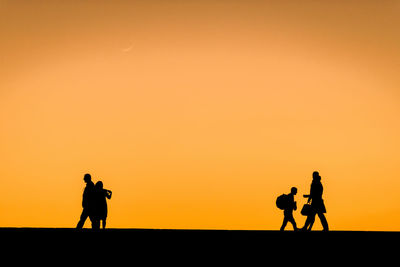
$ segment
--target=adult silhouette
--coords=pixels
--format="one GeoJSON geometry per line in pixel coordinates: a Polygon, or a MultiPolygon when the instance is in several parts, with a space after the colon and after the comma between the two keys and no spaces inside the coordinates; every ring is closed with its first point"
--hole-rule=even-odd
{"type": "Polygon", "coordinates": [[[94,219],[93,226],[94,229],[99,229],[100,227],[100,220],[102,223],[102,228],[105,229],[106,225],[106,220],[108,211],[107,206],[107,202],[106,198],[111,199],[112,194],[112,190],[103,189],[103,185],[102,181],[98,181],[94,187],[93,204],[94,205],[93,216],[94,219]]]}
{"type": "Polygon", "coordinates": [[[308,198],[307,204],[311,202],[311,211],[307,218],[304,227],[300,230],[307,231],[311,231],[313,225],[315,220],[315,217],[317,214],[320,219],[324,231],[329,231],[328,223],[325,217],[324,213],[326,213],[326,209],[322,197],[323,191],[323,187],[321,181],[321,177],[317,171],[313,171],[313,180],[311,186],[309,195],[303,195],[303,197],[308,198]]]}
{"type": "Polygon", "coordinates": [[[83,179],[86,184],[86,186],[83,193],[82,204],[83,209],[81,214],[80,219],[76,227],[78,229],[82,229],[83,226],[87,218],[89,217],[92,223],[92,228],[93,226],[93,196],[94,184],[91,180],[91,175],[89,174],[85,174],[83,179]]]}

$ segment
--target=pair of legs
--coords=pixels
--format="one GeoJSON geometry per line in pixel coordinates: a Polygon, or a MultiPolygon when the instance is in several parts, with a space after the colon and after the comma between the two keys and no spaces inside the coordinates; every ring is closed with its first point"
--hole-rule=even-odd
{"type": "Polygon", "coordinates": [[[91,214],[87,208],[84,208],[80,217],[80,219],[76,227],[78,229],[82,229],[87,218],[89,217],[91,222],[92,228],[93,229],[100,229],[100,220],[102,223],[102,228],[105,229],[106,225],[106,218],[100,218],[102,219],[97,218],[91,214]]]}
{"type": "Polygon", "coordinates": [[[317,214],[320,219],[324,231],[329,231],[328,223],[327,222],[326,217],[325,217],[323,212],[320,212],[316,213],[314,212],[308,216],[305,223],[304,227],[301,229],[304,230],[311,231],[313,225],[315,221],[315,217],[317,214]]]}
{"type": "Polygon", "coordinates": [[[100,222],[101,222],[103,230],[104,228],[105,230],[106,224],[106,218],[98,219],[97,218],[93,220],[92,227],[94,229],[100,229],[100,222]]]}
{"type": "Polygon", "coordinates": [[[280,231],[284,231],[285,228],[288,222],[290,222],[293,226],[293,228],[296,232],[298,229],[296,223],[293,217],[293,214],[292,213],[288,214],[290,213],[286,214],[284,214],[284,219],[282,225],[280,229],[280,231]]]}
{"type": "Polygon", "coordinates": [[[84,224],[88,217],[90,218],[92,225],[92,229],[94,226],[93,222],[92,217],[88,209],[86,208],[84,208],[80,217],[80,219],[76,227],[78,229],[82,229],[84,225],[84,224]]]}

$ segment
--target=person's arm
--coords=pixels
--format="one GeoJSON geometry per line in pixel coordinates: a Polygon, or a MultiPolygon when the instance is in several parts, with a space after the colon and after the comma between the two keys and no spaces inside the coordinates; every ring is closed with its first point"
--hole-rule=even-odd
{"type": "Polygon", "coordinates": [[[82,207],[85,208],[86,206],[87,199],[85,198],[87,198],[86,189],[85,187],[82,197],[82,207]]]}
{"type": "Polygon", "coordinates": [[[308,195],[304,194],[303,196],[304,198],[308,198],[307,203],[310,203],[311,199],[311,195],[308,195]]]}
{"type": "Polygon", "coordinates": [[[110,198],[111,200],[112,192],[111,190],[105,190],[106,194],[106,196],[109,200],[110,198]]]}
{"type": "Polygon", "coordinates": [[[310,203],[313,198],[315,193],[314,185],[312,182],[310,189],[310,194],[308,198],[307,203],[310,203]]]}
{"type": "Polygon", "coordinates": [[[303,196],[304,198],[308,198],[307,203],[310,203],[312,198],[312,185],[310,189],[310,194],[306,195],[305,193],[303,196]]]}

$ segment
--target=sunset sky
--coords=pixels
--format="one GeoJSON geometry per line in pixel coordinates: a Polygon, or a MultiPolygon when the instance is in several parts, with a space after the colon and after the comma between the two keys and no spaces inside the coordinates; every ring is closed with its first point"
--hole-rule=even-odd
{"type": "MultiPolygon", "coordinates": [[[[75,227],[82,210],[83,174],[90,173],[94,181],[103,180],[104,187],[113,191],[109,206],[108,227],[117,228],[279,229],[284,215],[275,205],[275,198],[295,185],[299,191],[296,198],[299,208],[306,202],[302,195],[309,192],[313,171],[319,171],[322,178],[327,219],[332,230],[400,230],[400,1],[338,1],[172,0],[120,1],[91,0],[73,1],[0,0],[0,227],[75,227]]],[[[298,210],[294,214],[298,226],[303,226],[305,219],[298,210]]],[[[322,229],[317,217],[314,229],[322,229]]]]}

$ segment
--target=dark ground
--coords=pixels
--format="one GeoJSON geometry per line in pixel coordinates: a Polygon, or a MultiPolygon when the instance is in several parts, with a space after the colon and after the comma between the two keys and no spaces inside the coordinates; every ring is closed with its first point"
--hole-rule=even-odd
{"type": "Polygon", "coordinates": [[[285,266],[291,264],[312,265],[357,263],[357,267],[363,263],[377,263],[382,266],[385,262],[398,265],[397,259],[400,252],[400,232],[364,232],[360,231],[302,232],[208,230],[162,230],[140,229],[110,229],[95,231],[88,229],[79,230],[73,229],[21,228],[0,228],[0,238],[2,245],[1,253],[3,263],[10,259],[15,263],[28,263],[36,265],[64,265],[89,263],[91,265],[100,263],[116,265],[124,264],[146,266],[160,264],[193,266],[194,265],[234,265],[254,266],[276,264],[285,266]]]}

